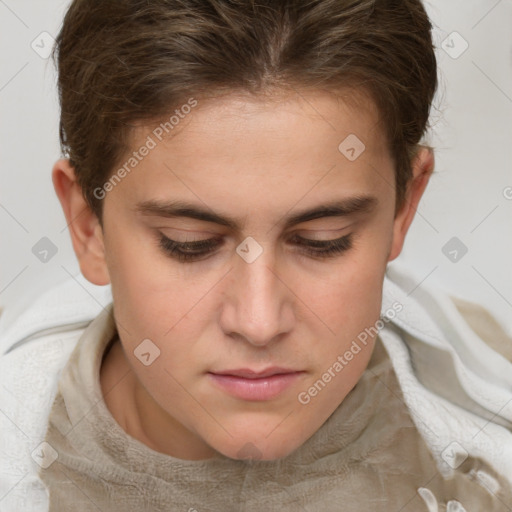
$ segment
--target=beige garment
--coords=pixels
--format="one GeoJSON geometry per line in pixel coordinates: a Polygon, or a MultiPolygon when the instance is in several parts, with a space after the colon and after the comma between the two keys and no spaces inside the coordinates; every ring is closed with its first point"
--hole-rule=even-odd
{"type": "Polygon", "coordinates": [[[107,408],[101,393],[99,373],[102,356],[117,335],[111,304],[89,326],[80,338],[61,375],[58,390],[50,415],[46,440],[59,455],[49,467],[40,470],[40,475],[50,492],[50,511],[107,511],[111,512],[172,511],[192,512],[321,511],[375,511],[428,512],[436,509],[428,508],[417,489],[426,488],[438,505],[439,512],[446,511],[449,500],[457,500],[468,511],[509,511],[512,497],[505,484],[497,494],[491,493],[474,478],[478,469],[503,483],[496,473],[481,461],[468,457],[450,481],[442,478],[426,445],[411,419],[386,351],[379,338],[369,364],[356,386],[316,433],[290,455],[276,461],[234,460],[219,454],[213,459],[198,461],[183,460],[155,451],[126,433],[114,419],[107,408]]]}
{"type": "Polygon", "coordinates": [[[450,296],[450,298],[460,313],[474,332],[494,350],[499,353],[509,361],[512,362],[512,337],[509,336],[488,309],[479,304],[468,301],[458,296],[450,296]]]}

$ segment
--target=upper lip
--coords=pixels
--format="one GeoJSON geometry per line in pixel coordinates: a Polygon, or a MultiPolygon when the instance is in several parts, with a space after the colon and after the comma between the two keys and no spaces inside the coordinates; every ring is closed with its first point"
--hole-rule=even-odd
{"type": "Polygon", "coordinates": [[[251,369],[245,368],[240,369],[226,370],[215,372],[210,372],[218,375],[228,375],[251,379],[255,379],[260,378],[267,377],[279,374],[296,373],[297,370],[278,367],[270,367],[261,371],[256,371],[251,369]]]}

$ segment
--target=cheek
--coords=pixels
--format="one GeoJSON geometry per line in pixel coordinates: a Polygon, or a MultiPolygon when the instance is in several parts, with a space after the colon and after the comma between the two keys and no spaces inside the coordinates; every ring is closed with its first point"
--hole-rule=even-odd
{"type": "Polygon", "coordinates": [[[340,259],[339,263],[326,267],[326,274],[311,276],[303,276],[297,283],[297,295],[303,299],[305,306],[305,311],[309,310],[325,334],[346,340],[353,336],[357,336],[358,332],[376,321],[380,315],[383,283],[386,267],[384,251],[377,251],[376,246],[367,248],[361,247],[351,255],[340,259]]]}
{"type": "Polygon", "coordinates": [[[307,304],[318,316],[308,314],[314,361],[314,375],[308,384],[314,387],[310,390],[315,394],[315,383],[328,383],[325,390],[318,394],[315,407],[327,412],[343,398],[357,382],[367,365],[371,355],[375,334],[375,327],[381,313],[382,289],[386,265],[384,255],[385,250],[377,251],[370,243],[367,249],[361,247],[357,254],[345,259],[320,281],[308,281],[300,293],[307,298],[307,304]]]}
{"type": "Polygon", "coordinates": [[[324,292],[319,294],[318,289],[308,295],[316,303],[314,307],[322,321],[312,317],[310,325],[314,323],[312,340],[316,340],[311,352],[314,353],[314,373],[307,385],[301,390],[320,414],[329,414],[357,383],[368,364],[374,344],[376,324],[380,316],[385,265],[378,265],[374,256],[368,254],[367,258],[360,257],[355,261],[347,264],[337,273],[332,275],[328,284],[324,285],[324,292]]]}
{"type": "Polygon", "coordinates": [[[111,239],[110,252],[113,256],[110,262],[114,311],[126,348],[132,353],[144,339],[152,340],[161,351],[161,355],[155,362],[165,363],[167,367],[180,369],[188,367],[184,363],[195,355],[195,344],[204,328],[204,321],[209,318],[206,308],[211,307],[210,301],[204,300],[213,284],[208,279],[194,280],[162,253],[149,236],[125,236],[120,228],[111,239]]]}
{"type": "Polygon", "coordinates": [[[109,270],[111,281],[115,315],[121,329],[124,329],[123,338],[131,339],[131,344],[135,344],[145,338],[154,339],[159,339],[178,321],[183,312],[180,307],[185,301],[183,295],[187,288],[180,285],[173,279],[163,263],[164,259],[159,256],[153,242],[147,237],[143,238],[134,234],[125,234],[121,228],[110,239],[110,246],[106,249],[110,252],[109,270]]]}
{"type": "Polygon", "coordinates": [[[172,263],[158,247],[158,240],[155,233],[146,229],[130,226],[120,218],[116,224],[116,229],[111,229],[106,249],[109,256],[108,266],[112,284],[113,294],[115,290],[120,303],[136,305],[141,308],[149,307],[153,304],[157,305],[160,300],[164,300],[179,292],[178,286],[173,286],[173,282],[178,280],[178,276],[173,276],[176,267],[172,263]]]}

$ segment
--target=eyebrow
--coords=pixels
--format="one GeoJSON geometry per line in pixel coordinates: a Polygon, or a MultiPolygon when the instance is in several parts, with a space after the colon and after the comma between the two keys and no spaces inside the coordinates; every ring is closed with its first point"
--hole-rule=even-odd
{"type": "MultiPolygon", "coordinates": [[[[154,216],[168,218],[185,217],[213,223],[227,227],[235,231],[240,231],[243,227],[237,219],[221,215],[201,206],[181,200],[168,201],[149,200],[136,203],[135,210],[139,215],[154,216]]],[[[284,221],[284,228],[287,229],[298,224],[326,217],[344,217],[357,214],[370,214],[379,203],[377,197],[369,195],[358,195],[337,200],[309,209],[303,210],[286,217],[284,221]]]]}

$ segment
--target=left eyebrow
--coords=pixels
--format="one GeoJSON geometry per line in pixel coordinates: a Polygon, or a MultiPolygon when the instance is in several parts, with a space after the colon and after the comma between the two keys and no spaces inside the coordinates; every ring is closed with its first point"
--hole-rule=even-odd
{"type": "MultiPolygon", "coordinates": [[[[157,216],[167,218],[186,217],[213,223],[227,227],[234,231],[241,231],[245,225],[235,218],[221,215],[196,204],[178,200],[170,201],[147,200],[136,204],[135,209],[136,213],[142,215],[157,216]]],[[[359,214],[370,214],[379,204],[377,197],[369,195],[358,195],[337,200],[309,209],[300,211],[284,218],[284,228],[287,229],[298,224],[326,217],[344,217],[359,214]]]]}

